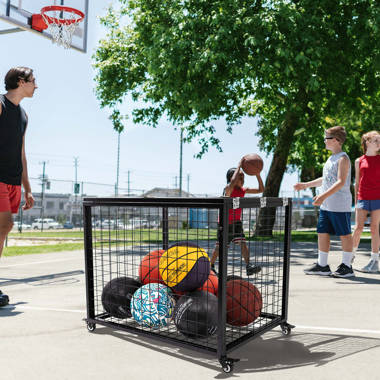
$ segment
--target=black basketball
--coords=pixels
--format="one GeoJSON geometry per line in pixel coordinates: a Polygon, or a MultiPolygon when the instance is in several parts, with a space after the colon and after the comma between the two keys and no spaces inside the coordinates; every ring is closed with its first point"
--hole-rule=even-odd
{"type": "Polygon", "coordinates": [[[214,294],[204,291],[194,291],[180,297],[175,307],[173,320],[178,330],[187,337],[192,338],[204,338],[212,335],[217,331],[218,313],[218,302],[217,298],[214,294]]]}
{"type": "Polygon", "coordinates": [[[226,282],[233,280],[238,280],[236,279],[242,280],[243,278],[237,275],[227,275],[226,280],[226,282]]]}
{"type": "Polygon", "coordinates": [[[112,280],[106,284],[103,290],[101,298],[104,309],[112,316],[117,318],[124,319],[129,318],[132,316],[130,308],[130,303],[134,292],[143,285],[140,282],[132,278],[128,277],[120,277],[112,280]]]}

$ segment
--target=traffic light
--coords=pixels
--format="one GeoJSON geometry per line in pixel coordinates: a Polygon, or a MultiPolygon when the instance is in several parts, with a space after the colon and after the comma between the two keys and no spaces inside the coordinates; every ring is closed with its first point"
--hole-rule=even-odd
{"type": "Polygon", "coordinates": [[[79,194],[80,192],[80,185],[79,183],[75,183],[74,186],[74,194],[79,194]]]}
{"type": "Polygon", "coordinates": [[[51,182],[50,181],[46,181],[46,189],[49,190],[50,190],[51,184],[51,182]]]}

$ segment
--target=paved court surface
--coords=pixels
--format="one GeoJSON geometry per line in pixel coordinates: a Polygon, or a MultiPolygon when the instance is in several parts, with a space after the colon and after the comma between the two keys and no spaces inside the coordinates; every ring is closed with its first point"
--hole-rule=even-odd
{"type": "MultiPolygon", "coordinates": [[[[223,374],[219,363],[213,356],[182,348],[99,326],[93,334],[88,332],[82,319],[85,315],[84,261],[82,252],[69,252],[2,258],[0,268],[0,289],[11,297],[11,305],[0,310],[0,380],[9,380],[119,379],[157,380],[186,379],[222,379],[232,377],[246,379],[380,379],[380,275],[370,275],[357,272],[354,279],[323,278],[303,275],[302,269],[316,258],[316,246],[312,243],[294,243],[292,247],[289,312],[289,322],[297,326],[290,336],[282,336],[280,329],[273,330],[251,341],[228,355],[241,358],[232,374],[223,374]]],[[[363,246],[356,259],[356,266],[361,267],[367,262],[369,255],[369,246],[363,246]]],[[[339,263],[341,255],[338,245],[334,244],[330,260],[333,269],[339,263]]]]}

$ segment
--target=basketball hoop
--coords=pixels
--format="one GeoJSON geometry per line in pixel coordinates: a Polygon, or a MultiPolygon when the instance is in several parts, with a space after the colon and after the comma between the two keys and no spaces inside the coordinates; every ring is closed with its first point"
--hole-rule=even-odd
{"type": "Polygon", "coordinates": [[[79,10],[74,8],[63,6],[57,6],[47,6],[41,9],[41,13],[37,15],[32,15],[32,28],[36,30],[41,31],[45,29],[51,34],[53,42],[66,48],[70,48],[73,34],[79,23],[83,21],[85,14],[79,10]]]}

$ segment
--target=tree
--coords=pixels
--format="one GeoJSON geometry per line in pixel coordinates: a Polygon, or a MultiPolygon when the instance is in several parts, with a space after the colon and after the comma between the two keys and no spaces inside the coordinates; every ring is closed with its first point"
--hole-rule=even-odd
{"type": "MultiPolygon", "coordinates": [[[[108,30],[106,38],[102,40],[95,54],[97,93],[103,107],[113,108],[114,121],[120,117],[119,106],[126,94],[131,94],[133,99],[143,101],[146,105],[133,111],[134,122],[155,126],[164,114],[172,123],[183,127],[185,140],[199,139],[201,148],[199,157],[208,150],[210,144],[222,150],[212,122],[217,119],[225,118],[229,132],[246,115],[259,117],[260,148],[274,155],[265,185],[264,196],[278,196],[283,175],[287,167],[289,157],[293,157],[293,163],[309,158],[313,143],[322,135],[326,115],[337,115],[342,108],[358,113],[363,108],[357,99],[371,99],[379,89],[379,70],[380,4],[375,0],[293,0],[248,0],[168,0],[164,2],[149,0],[120,0],[120,11],[111,8],[101,21],[108,30]],[[120,19],[124,15],[126,26],[120,26],[120,19]]],[[[259,219],[257,231],[262,234],[270,231],[274,220],[273,211],[264,209],[259,219]]]]}

